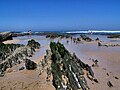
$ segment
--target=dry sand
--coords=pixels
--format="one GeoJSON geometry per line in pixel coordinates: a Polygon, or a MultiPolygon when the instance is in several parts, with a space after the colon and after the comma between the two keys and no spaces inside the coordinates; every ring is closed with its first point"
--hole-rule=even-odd
{"type": "MultiPolygon", "coordinates": [[[[11,68],[11,69],[14,71],[10,73],[6,73],[4,77],[0,77],[0,90],[55,90],[54,86],[52,84],[52,76],[51,79],[48,83],[46,80],[47,75],[46,72],[46,68],[44,68],[42,73],[40,76],[39,73],[38,69],[34,70],[25,70],[19,71],[19,68],[25,65],[23,61],[21,64],[16,65],[11,68]]],[[[37,63],[43,59],[44,57],[45,56],[41,56],[39,57],[34,61],[37,63]]]]}
{"type": "Polygon", "coordinates": [[[5,44],[10,44],[20,42],[22,40],[16,39],[12,39],[14,40],[9,40],[2,42],[5,44]]]}

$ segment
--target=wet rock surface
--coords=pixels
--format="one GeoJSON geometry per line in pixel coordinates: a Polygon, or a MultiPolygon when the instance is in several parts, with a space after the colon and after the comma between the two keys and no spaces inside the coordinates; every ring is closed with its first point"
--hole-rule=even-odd
{"type": "Polygon", "coordinates": [[[86,36],[87,35],[81,35],[81,38],[86,41],[89,42],[93,40],[91,38],[86,36]]]}
{"type": "Polygon", "coordinates": [[[8,32],[4,32],[0,33],[0,42],[2,42],[8,40],[12,40],[13,38],[12,37],[12,33],[8,32]]]}
{"type": "Polygon", "coordinates": [[[60,43],[51,42],[50,45],[51,50],[52,54],[51,59],[52,61],[51,66],[51,70],[53,77],[53,84],[56,89],[57,90],[79,90],[77,89],[88,90],[89,88],[87,82],[87,81],[84,76],[85,75],[83,71],[84,70],[86,70],[88,75],[90,78],[92,80],[97,83],[98,83],[98,80],[94,78],[94,73],[89,65],[82,62],[75,54],[75,52],[73,55],[60,43]]]}
{"type": "Polygon", "coordinates": [[[29,39],[27,46],[31,47],[35,49],[39,49],[40,48],[40,44],[33,39],[31,39],[30,41],[29,39]]]}
{"type": "Polygon", "coordinates": [[[113,47],[120,46],[120,44],[115,44],[111,43],[103,44],[99,42],[98,41],[98,46],[102,46],[109,47],[113,47]]]}
{"type": "MultiPolygon", "coordinates": [[[[0,74],[4,74],[7,68],[10,68],[14,66],[15,65],[19,64],[28,58],[32,56],[35,51],[36,47],[38,49],[40,46],[40,44],[35,41],[34,42],[34,43],[32,41],[31,45],[32,44],[31,46],[27,45],[27,46],[20,44],[6,44],[0,43],[0,56],[1,54],[0,61],[0,74]],[[34,46],[32,45],[34,44],[34,46]]],[[[30,67],[35,68],[34,66],[32,67],[31,65],[30,67]]],[[[28,41],[29,45],[30,43],[29,42],[31,41],[28,41]]],[[[29,70],[29,66],[28,68],[29,70]]]]}
{"type": "Polygon", "coordinates": [[[34,70],[37,66],[37,64],[29,59],[26,59],[25,62],[25,66],[27,70],[34,70]]]}

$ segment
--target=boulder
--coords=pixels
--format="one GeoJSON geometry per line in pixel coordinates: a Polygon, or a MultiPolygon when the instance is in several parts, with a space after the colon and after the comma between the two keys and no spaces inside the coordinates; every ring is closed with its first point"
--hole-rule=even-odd
{"type": "Polygon", "coordinates": [[[8,40],[12,40],[13,38],[12,37],[12,33],[8,32],[1,32],[0,35],[0,42],[8,40]]]}
{"type": "Polygon", "coordinates": [[[29,59],[26,59],[25,62],[25,66],[27,70],[32,70],[36,69],[37,65],[37,64],[29,59]]]}
{"type": "Polygon", "coordinates": [[[35,49],[39,49],[40,48],[40,44],[33,39],[31,39],[30,41],[29,39],[27,46],[29,46],[35,49]]]}

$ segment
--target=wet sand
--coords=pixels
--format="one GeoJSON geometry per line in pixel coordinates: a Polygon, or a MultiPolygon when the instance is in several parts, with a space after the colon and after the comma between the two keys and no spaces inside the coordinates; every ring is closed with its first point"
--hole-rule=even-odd
{"type": "Polygon", "coordinates": [[[89,43],[85,42],[86,43],[79,45],[81,44],[75,45],[75,43],[73,48],[73,45],[66,45],[66,47],[69,51],[73,53],[74,51],[78,57],[84,62],[90,65],[91,67],[93,63],[92,59],[96,60],[97,58],[98,62],[99,67],[92,67],[93,70],[95,74],[95,77],[98,79],[99,83],[95,83],[91,81],[87,78],[88,83],[90,88],[90,90],[119,90],[120,86],[119,84],[120,84],[120,56],[119,53],[120,53],[120,49],[119,49],[120,47],[99,47],[97,46],[97,42],[92,41],[94,42],[87,42],[89,43]],[[114,85],[113,86],[112,88],[108,87],[107,83],[108,81],[112,81],[110,82],[114,85]],[[115,79],[115,77],[118,77],[119,79],[115,79]],[[107,74],[108,72],[109,76],[107,74]]]}
{"type": "MultiPolygon", "coordinates": [[[[99,67],[92,67],[93,70],[95,74],[95,77],[98,79],[99,83],[95,83],[92,81],[90,81],[86,76],[90,90],[119,90],[120,86],[120,54],[119,56],[120,51],[119,47],[98,47],[96,41],[89,42],[85,42],[82,44],[76,44],[72,42],[68,39],[69,40],[69,44],[66,43],[66,39],[62,39],[64,40],[60,40],[71,53],[75,52],[78,57],[84,62],[89,64],[91,66],[93,63],[92,59],[97,59],[99,67]],[[110,81],[113,85],[113,87],[108,87],[107,82],[110,81]],[[118,79],[115,79],[115,77],[118,77],[118,79]],[[109,76],[107,74],[108,72],[109,76]]],[[[24,66],[24,62],[19,65],[14,66],[12,69],[16,72],[8,73],[3,77],[0,77],[0,88],[4,88],[1,90],[10,90],[11,87],[12,89],[13,90],[18,90],[16,89],[23,90],[52,90],[56,89],[52,86],[52,80],[50,83],[46,83],[45,72],[43,72],[41,76],[38,76],[38,72],[36,68],[36,70],[25,70],[19,71],[18,68],[22,66],[24,66]]],[[[41,49],[37,50],[37,52],[30,58],[37,63],[44,58],[44,56],[46,49],[49,49],[49,42],[52,40],[48,39],[45,39],[45,37],[41,37],[38,36],[34,37],[31,38],[35,38],[41,45],[41,49]]],[[[26,41],[26,36],[25,39],[20,40],[13,43],[26,43],[28,39],[26,41]]],[[[105,39],[105,42],[110,42],[110,40],[105,39]]],[[[105,35],[104,38],[101,40],[104,41],[105,35]]],[[[55,39],[55,41],[58,41],[58,39],[55,39]]],[[[9,42],[5,41],[10,44],[10,40],[9,42]]],[[[115,42],[119,44],[120,42],[115,42]]],[[[99,36],[101,37],[103,36],[99,36]]]]}

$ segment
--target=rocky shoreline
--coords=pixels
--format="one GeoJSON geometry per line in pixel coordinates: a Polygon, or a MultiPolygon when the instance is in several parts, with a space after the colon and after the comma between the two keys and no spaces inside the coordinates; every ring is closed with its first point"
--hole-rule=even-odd
{"type": "Polygon", "coordinates": [[[51,51],[47,50],[46,53],[46,57],[45,55],[43,60],[39,62],[38,67],[40,69],[38,69],[41,76],[42,71],[45,65],[46,66],[47,64],[47,69],[46,73],[47,73],[46,81],[50,81],[51,75],[53,78],[52,82],[53,86],[57,89],[55,90],[77,90],[79,89],[86,90],[90,89],[87,83],[87,81],[85,77],[86,76],[91,80],[97,83],[98,83],[98,80],[94,78],[94,73],[89,65],[82,62],[75,54],[74,52],[74,54],[70,54],[70,52],[60,43],[51,42],[50,45],[50,47],[51,51]]]}
{"type": "Polygon", "coordinates": [[[0,61],[0,76],[4,76],[6,70],[9,68],[13,67],[15,65],[19,64],[24,61],[28,59],[27,58],[31,57],[35,51],[35,49],[39,49],[40,48],[40,44],[37,42],[33,40],[29,40],[28,43],[28,45],[27,46],[20,44],[6,44],[0,43],[0,52],[1,56],[0,61]]]}

